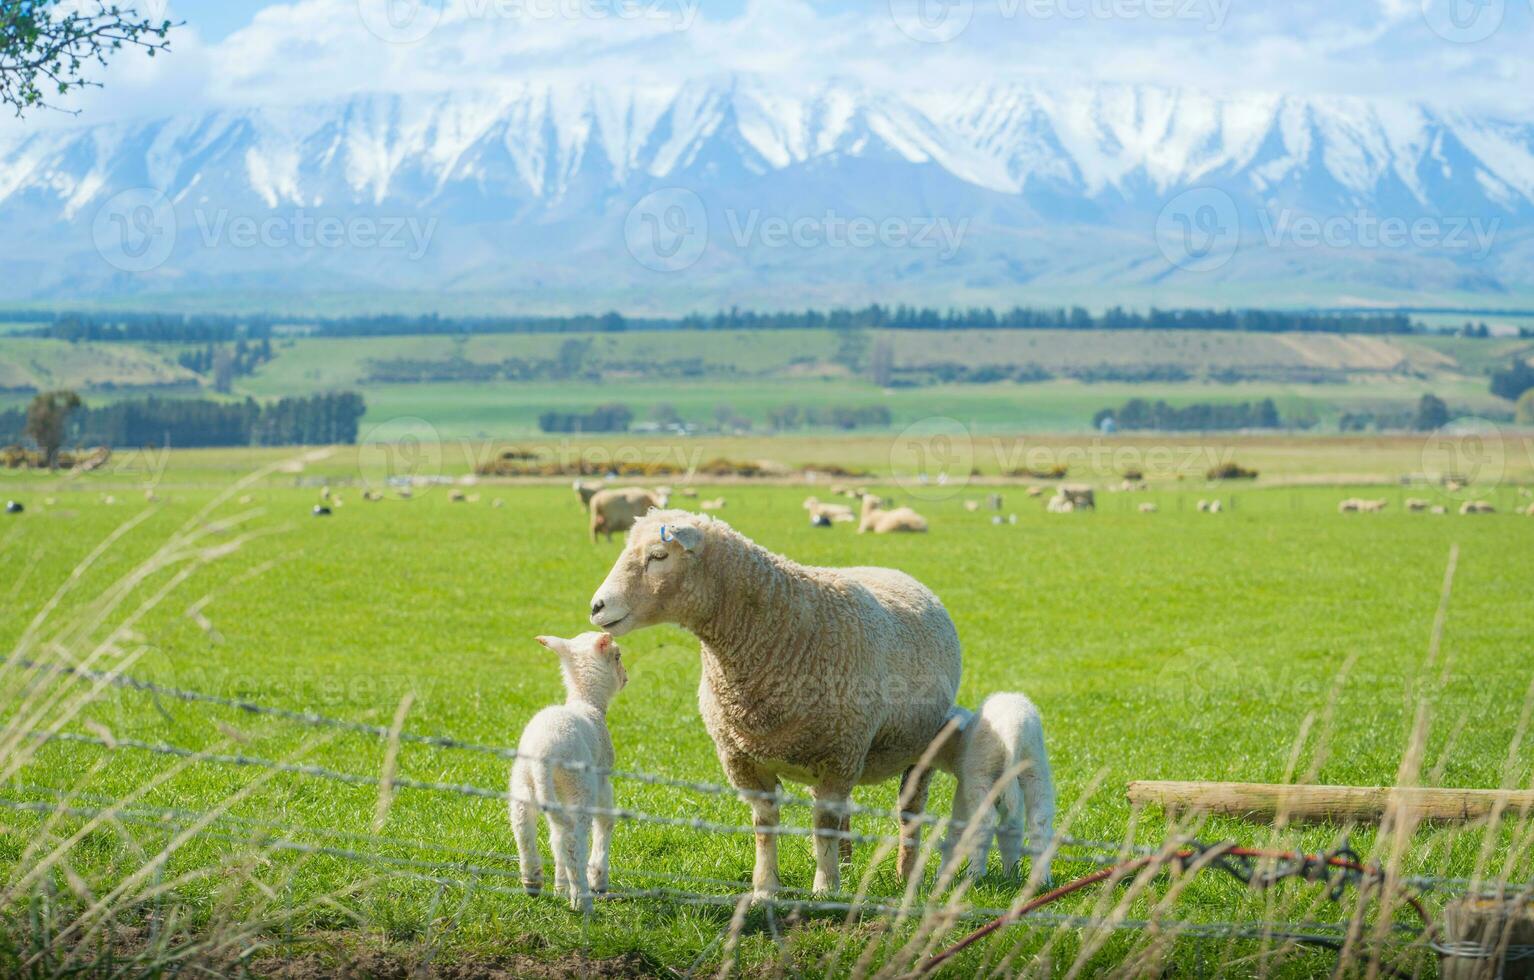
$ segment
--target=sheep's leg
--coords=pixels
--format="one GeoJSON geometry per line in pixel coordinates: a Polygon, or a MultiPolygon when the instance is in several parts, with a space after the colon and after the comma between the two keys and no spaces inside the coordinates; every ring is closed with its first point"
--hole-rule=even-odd
{"type": "Polygon", "coordinates": [[[813,888],[815,894],[828,894],[836,892],[840,886],[839,862],[840,840],[837,833],[850,807],[851,783],[838,781],[819,785],[813,788],[816,870],[813,888]]]}
{"type": "Polygon", "coordinates": [[[963,860],[965,855],[960,851],[960,845],[972,815],[968,808],[968,796],[963,791],[962,780],[955,792],[950,822],[940,848],[942,859],[940,867],[940,876],[952,875],[956,862],[963,860]]]}
{"type": "Polygon", "coordinates": [[[1056,805],[1055,789],[1047,760],[1041,755],[1036,759],[1034,768],[1020,777],[1027,821],[1029,842],[1041,856],[1035,860],[1043,862],[1042,868],[1035,868],[1035,876],[1045,887],[1052,882],[1052,858],[1049,852],[1053,838],[1053,828],[1056,805]]]}
{"type": "Polygon", "coordinates": [[[537,837],[538,811],[533,803],[520,799],[513,799],[510,804],[510,813],[517,850],[522,882],[529,894],[539,895],[542,885],[542,866],[537,837]]]}
{"type": "Polygon", "coordinates": [[[554,890],[556,895],[562,897],[571,897],[569,890],[571,878],[569,863],[572,850],[570,837],[573,831],[571,814],[550,809],[547,813],[550,844],[553,857],[554,873],[554,890]]]}
{"type": "Polygon", "coordinates": [[[971,779],[960,782],[959,792],[966,797],[964,807],[969,816],[969,826],[965,829],[963,839],[969,857],[968,876],[972,879],[977,879],[984,875],[995,830],[995,807],[986,803],[992,786],[984,779],[971,779]]]}
{"type": "Polygon", "coordinates": [[[900,796],[901,814],[901,839],[898,852],[897,869],[902,878],[909,878],[916,866],[920,848],[922,817],[925,811],[929,793],[932,771],[931,767],[913,766],[904,773],[901,780],[900,796]]]}
{"type": "Polygon", "coordinates": [[[753,762],[741,756],[727,756],[721,753],[721,761],[730,782],[741,794],[742,800],[751,807],[755,832],[755,861],[753,873],[753,893],[757,900],[770,899],[779,889],[777,841],[776,829],[779,823],[779,806],[776,798],[779,786],[776,776],[763,770],[753,762]]]}
{"type": "Polygon", "coordinates": [[[839,842],[839,859],[842,864],[851,864],[854,853],[853,841],[851,837],[851,820],[850,812],[842,815],[838,830],[844,835],[839,842]]]}
{"type": "Polygon", "coordinates": [[[611,812],[613,808],[612,786],[610,780],[604,777],[600,781],[596,794],[596,807],[604,812],[593,815],[592,855],[587,868],[587,882],[592,892],[605,893],[609,886],[609,862],[611,835],[614,822],[611,812]]]}
{"type": "Polygon", "coordinates": [[[589,858],[591,816],[582,813],[575,818],[566,836],[566,862],[571,909],[589,912],[592,904],[585,873],[589,858]]]}

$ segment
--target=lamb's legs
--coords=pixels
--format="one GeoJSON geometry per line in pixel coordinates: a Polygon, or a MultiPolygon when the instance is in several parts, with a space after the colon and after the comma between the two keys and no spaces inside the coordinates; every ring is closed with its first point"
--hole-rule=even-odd
{"type": "Polygon", "coordinates": [[[590,910],[591,900],[584,872],[588,862],[590,816],[582,813],[573,819],[563,835],[563,841],[566,876],[565,880],[572,910],[590,910]]]}
{"type": "Polygon", "coordinates": [[[755,834],[755,861],[753,873],[753,894],[759,900],[771,898],[779,888],[776,828],[779,822],[779,806],[776,798],[779,785],[776,776],[763,770],[748,758],[721,755],[721,762],[728,778],[752,811],[755,834]]]}
{"type": "Polygon", "coordinates": [[[535,804],[521,799],[513,799],[510,804],[510,814],[521,873],[521,881],[529,894],[539,895],[542,885],[542,865],[537,836],[539,813],[535,804]]]}
{"type": "Polygon", "coordinates": [[[845,815],[850,812],[850,796],[851,784],[838,781],[820,784],[813,788],[816,868],[813,890],[816,895],[835,893],[840,887],[839,861],[841,839],[837,835],[845,815]]]}
{"type": "Polygon", "coordinates": [[[597,788],[595,807],[605,812],[593,815],[592,855],[587,868],[587,881],[592,892],[605,893],[609,886],[609,861],[611,837],[614,819],[611,814],[613,804],[611,780],[603,776],[597,788]]]}
{"type": "Polygon", "coordinates": [[[961,780],[957,792],[965,797],[964,808],[969,817],[969,825],[964,832],[963,839],[967,845],[969,861],[968,876],[972,879],[978,879],[985,874],[995,829],[996,811],[994,805],[986,805],[991,786],[984,779],[961,780]]]}
{"type": "Polygon", "coordinates": [[[932,771],[931,767],[913,766],[903,774],[900,787],[901,822],[901,835],[897,863],[897,869],[902,878],[909,878],[916,866],[920,848],[921,821],[928,799],[932,771]]]}
{"type": "Polygon", "coordinates": [[[554,891],[557,896],[575,898],[570,893],[571,874],[569,865],[573,851],[573,843],[570,839],[574,830],[573,826],[574,820],[570,814],[551,810],[547,814],[549,829],[549,836],[554,868],[554,891]]]}
{"type": "Polygon", "coordinates": [[[838,830],[844,835],[839,842],[839,859],[842,864],[851,864],[854,852],[853,843],[851,836],[851,819],[850,812],[843,814],[838,830]]]}

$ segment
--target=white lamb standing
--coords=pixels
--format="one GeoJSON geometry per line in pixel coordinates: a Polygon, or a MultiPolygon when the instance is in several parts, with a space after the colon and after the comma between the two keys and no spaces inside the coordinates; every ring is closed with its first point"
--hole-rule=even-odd
{"type": "Polygon", "coordinates": [[[1025,834],[1039,858],[1034,877],[1047,884],[1051,878],[1053,829],[1056,795],[1045,745],[1041,715],[1032,701],[1021,693],[1000,693],[989,696],[975,713],[961,707],[954,708],[939,738],[932,760],[933,765],[957,777],[951,827],[941,846],[944,874],[968,855],[967,876],[977,878],[984,874],[993,836],[1000,852],[1005,873],[1014,876],[1021,858],[1025,834]]]}
{"type": "Polygon", "coordinates": [[[557,654],[567,696],[565,705],[547,707],[534,716],[522,733],[510,779],[510,813],[524,885],[532,895],[542,890],[542,863],[537,841],[538,814],[541,809],[547,817],[554,860],[556,894],[567,895],[574,909],[590,909],[592,892],[606,891],[612,825],[612,790],[609,772],[614,764],[614,752],[605,717],[609,702],[628,683],[618,646],[607,633],[588,632],[569,640],[539,635],[536,640],[557,654]]]}

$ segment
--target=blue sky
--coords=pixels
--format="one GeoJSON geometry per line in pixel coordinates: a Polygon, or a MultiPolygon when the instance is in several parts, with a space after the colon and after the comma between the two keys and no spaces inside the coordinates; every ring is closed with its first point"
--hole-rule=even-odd
{"type": "MultiPolygon", "coordinates": [[[[833,76],[879,87],[933,91],[1006,79],[1048,84],[1147,83],[1226,95],[1250,91],[1319,97],[1415,100],[1527,119],[1534,115],[1534,0],[780,0],[430,0],[432,7],[411,11],[412,0],[134,0],[139,6],[187,23],[175,32],[171,55],[151,60],[124,52],[106,72],[107,87],[82,99],[80,122],[164,114],[207,106],[284,105],[337,98],[360,92],[455,92],[532,78],[666,86],[700,76],[750,72],[785,85],[811,84],[833,76]]],[[[51,116],[30,126],[75,121],[51,116]]]]}

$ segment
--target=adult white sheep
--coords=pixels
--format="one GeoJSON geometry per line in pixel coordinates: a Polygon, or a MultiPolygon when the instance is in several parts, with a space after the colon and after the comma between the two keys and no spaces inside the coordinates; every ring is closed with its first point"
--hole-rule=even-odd
{"type": "Polygon", "coordinates": [[[762,897],[777,889],[777,789],[782,778],[810,785],[815,803],[816,892],[839,888],[838,843],[853,786],[902,776],[902,799],[908,804],[899,864],[902,874],[912,870],[929,773],[912,770],[949,715],[960,680],[960,644],[955,626],[937,596],[910,576],[890,568],[808,568],[760,547],[717,519],[682,511],[660,511],[641,517],[630,533],[626,547],[591,601],[591,623],[616,635],[656,624],[679,624],[701,640],[700,710],[726,775],[752,809],[757,832],[753,890],[762,897]]]}
{"type": "Polygon", "coordinates": [[[870,494],[863,497],[861,515],[858,533],[925,533],[928,529],[927,520],[911,508],[905,507],[886,510],[882,508],[878,498],[870,494]]]}
{"type": "Polygon", "coordinates": [[[650,510],[664,508],[668,502],[665,494],[636,487],[601,490],[591,498],[589,509],[589,528],[591,541],[595,544],[598,533],[604,533],[610,542],[613,534],[626,531],[633,527],[636,520],[650,510]]]}

